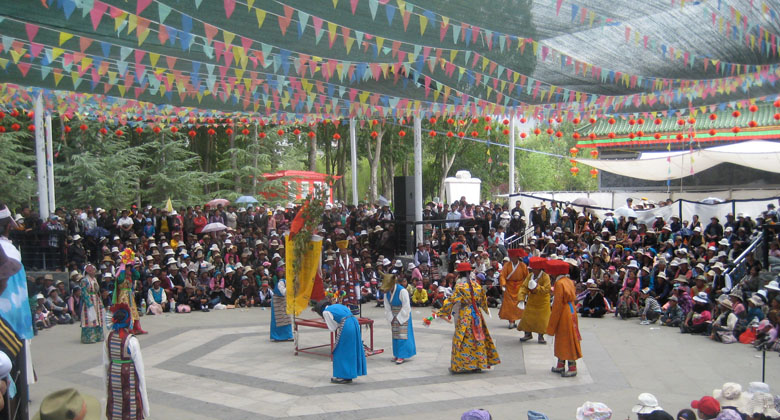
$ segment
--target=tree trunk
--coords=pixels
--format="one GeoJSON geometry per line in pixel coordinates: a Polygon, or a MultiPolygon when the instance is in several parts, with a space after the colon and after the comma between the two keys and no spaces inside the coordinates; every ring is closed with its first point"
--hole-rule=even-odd
{"type": "Polygon", "coordinates": [[[254,170],[252,176],[252,194],[255,195],[257,194],[257,188],[258,166],[258,126],[255,122],[254,139],[253,162],[253,166],[254,170]]]}
{"type": "MultiPolygon", "coordinates": [[[[446,145],[442,155],[441,163],[442,161],[442,172],[440,180],[440,190],[439,188],[440,197],[444,203],[445,184],[445,180],[454,162],[457,153],[447,154],[446,145]]],[[[455,200],[451,197],[446,197],[451,202],[455,200]]]]}
{"type": "MultiPolygon", "coordinates": [[[[346,160],[347,148],[343,141],[339,141],[339,154],[338,159],[339,174],[342,177],[339,179],[340,201],[346,201],[347,194],[346,191],[346,182],[345,178],[346,168],[346,160]]],[[[355,177],[355,174],[351,175],[355,177]]]]}
{"type": "Polygon", "coordinates": [[[308,159],[309,171],[316,171],[317,144],[316,136],[310,138],[309,143],[308,159]]]}
{"type": "Polygon", "coordinates": [[[386,130],[382,129],[377,133],[376,144],[373,153],[369,143],[369,147],[367,147],[371,173],[370,177],[369,194],[369,201],[373,203],[377,200],[378,195],[377,186],[377,174],[381,157],[381,150],[383,138],[386,130]]]}

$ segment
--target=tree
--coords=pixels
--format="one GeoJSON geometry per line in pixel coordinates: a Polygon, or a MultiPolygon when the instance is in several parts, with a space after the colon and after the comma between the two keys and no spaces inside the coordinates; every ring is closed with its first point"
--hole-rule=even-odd
{"type": "Polygon", "coordinates": [[[11,210],[23,204],[29,204],[32,197],[36,195],[37,186],[35,168],[35,156],[33,133],[26,128],[33,121],[22,117],[18,118],[10,115],[4,115],[0,120],[0,126],[3,130],[0,134],[0,176],[4,180],[0,185],[0,196],[11,210]],[[13,129],[18,127],[18,131],[13,129]]]}

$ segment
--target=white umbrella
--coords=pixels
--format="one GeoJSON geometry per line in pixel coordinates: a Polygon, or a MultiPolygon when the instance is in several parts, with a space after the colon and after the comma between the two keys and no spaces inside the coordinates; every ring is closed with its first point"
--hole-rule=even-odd
{"type": "Polygon", "coordinates": [[[723,201],[725,200],[715,197],[708,197],[702,200],[701,199],[701,203],[708,204],[717,204],[725,202],[723,201]]]}
{"type": "Polygon", "coordinates": [[[597,207],[598,203],[594,200],[588,197],[580,197],[571,202],[572,205],[584,206],[597,207]]]}
{"type": "Polygon", "coordinates": [[[618,216],[622,216],[626,218],[632,218],[630,217],[636,218],[638,217],[637,213],[632,209],[627,207],[622,207],[615,210],[615,215],[618,216]]]}
{"type": "Polygon", "coordinates": [[[226,230],[227,228],[228,227],[221,223],[216,222],[218,223],[210,223],[205,226],[204,227],[201,232],[202,233],[208,233],[226,230]]]}

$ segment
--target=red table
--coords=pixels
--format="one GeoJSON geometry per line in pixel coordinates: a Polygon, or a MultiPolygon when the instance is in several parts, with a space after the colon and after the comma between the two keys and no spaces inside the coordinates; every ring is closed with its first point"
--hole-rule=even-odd
{"type": "MultiPolygon", "coordinates": [[[[293,354],[304,353],[328,357],[332,360],[332,354],[334,349],[335,339],[335,333],[330,331],[330,344],[320,345],[300,348],[299,343],[300,336],[299,333],[299,326],[303,326],[324,329],[328,329],[326,322],[322,319],[307,319],[295,318],[294,322],[295,340],[295,350],[293,354]],[[312,350],[328,346],[330,347],[330,352],[326,354],[312,350]]],[[[373,336],[373,329],[374,319],[357,317],[360,326],[368,325],[370,332],[370,346],[363,345],[366,351],[366,356],[371,356],[377,354],[383,353],[384,349],[374,349],[373,336]]]]}

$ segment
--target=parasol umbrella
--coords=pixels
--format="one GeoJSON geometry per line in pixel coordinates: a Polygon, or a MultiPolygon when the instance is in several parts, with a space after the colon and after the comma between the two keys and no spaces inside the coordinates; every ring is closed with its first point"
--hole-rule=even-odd
{"type": "Polygon", "coordinates": [[[627,207],[622,207],[615,210],[615,215],[618,216],[622,216],[626,218],[637,218],[638,216],[636,212],[632,209],[627,207]]]}
{"type": "Polygon", "coordinates": [[[725,200],[715,197],[708,197],[700,201],[701,203],[708,204],[717,204],[725,202],[723,201],[725,200]]]}
{"type": "Polygon", "coordinates": [[[109,236],[110,232],[107,230],[103,228],[98,226],[88,230],[84,235],[97,238],[101,238],[109,236]]]}
{"type": "Polygon", "coordinates": [[[258,203],[258,200],[251,196],[240,196],[235,202],[235,203],[240,204],[251,204],[258,203]]]}
{"type": "Polygon", "coordinates": [[[585,206],[593,207],[597,207],[598,203],[594,200],[588,197],[579,197],[571,202],[572,205],[585,206]]]}
{"type": "Polygon", "coordinates": [[[210,201],[206,204],[206,205],[210,207],[216,207],[220,205],[225,206],[227,206],[230,202],[229,200],[223,199],[214,199],[210,201]]]}
{"type": "Polygon", "coordinates": [[[216,222],[218,223],[210,223],[205,226],[204,227],[201,232],[202,233],[208,233],[226,230],[227,228],[228,227],[221,223],[216,222]]]}

